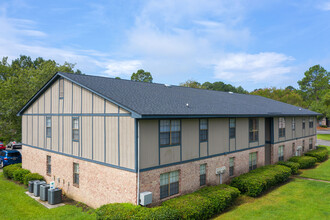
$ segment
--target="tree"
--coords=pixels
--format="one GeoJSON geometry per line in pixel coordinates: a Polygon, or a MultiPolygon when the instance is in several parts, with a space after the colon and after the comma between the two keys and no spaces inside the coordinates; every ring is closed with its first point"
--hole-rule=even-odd
{"type": "Polygon", "coordinates": [[[42,58],[37,58],[33,60],[28,56],[21,55],[20,57],[14,60],[9,64],[7,57],[4,57],[0,63],[0,115],[1,113],[0,122],[0,138],[7,142],[11,140],[21,141],[21,117],[17,117],[16,114],[37,91],[57,72],[67,72],[81,74],[80,70],[73,71],[75,65],[66,62],[62,65],[57,64],[54,60],[45,60],[42,58]]]}
{"type": "Polygon", "coordinates": [[[238,87],[232,86],[234,85],[223,83],[225,82],[218,81],[213,83],[207,82],[206,82],[202,84],[202,88],[210,90],[222,91],[226,92],[230,92],[246,94],[249,93],[240,86],[238,87]]]}
{"type": "Polygon", "coordinates": [[[180,86],[194,88],[200,88],[202,87],[200,83],[196,81],[192,80],[188,80],[184,83],[181,83],[180,86]]]}
{"type": "Polygon", "coordinates": [[[142,69],[139,70],[135,73],[132,74],[131,79],[132,81],[147,82],[151,83],[153,82],[153,78],[150,72],[146,72],[142,69]]]}

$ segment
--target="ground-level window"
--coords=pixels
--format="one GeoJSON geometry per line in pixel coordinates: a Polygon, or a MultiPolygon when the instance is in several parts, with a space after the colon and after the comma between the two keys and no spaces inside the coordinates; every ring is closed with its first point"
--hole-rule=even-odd
{"type": "Polygon", "coordinates": [[[305,129],[305,119],[302,119],[302,129],[305,129]]]}
{"type": "Polygon", "coordinates": [[[309,149],[312,149],[313,147],[313,138],[310,138],[309,141],[309,149]]]}
{"type": "Polygon", "coordinates": [[[234,174],[234,159],[236,158],[232,157],[230,158],[229,159],[229,176],[233,176],[234,174]]]}
{"type": "Polygon", "coordinates": [[[168,197],[179,193],[179,171],[172,171],[174,172],[165,173],[160,175],[160,199],[168,197]]]}
{"type": "Polygon", "coordinates": [[[79,118],[75,117],[73,117],[72,120],[72,140],[75,141],[79,141],[79,118]]]}
{"type": "Polygon", "coordinates": [[[249,141],[252,142],[258,141],[258,119],[256,118],[250,118],[249,121],[249,141]]]}
{"type": "Polygon", "coordinates": [[[228,119],[230,120],[229,125],[229,138],[235,138],[236,136],[236,120],[237,119],[233,118],[228,119]]]}
{"type": "Polygon", "coordinates": [[[177,145],[181,143],[181,135],[180,120],[160,120],[160,145],[162,146],[173,145],[177,145]]]}
{"type": "Polygon", "coordinates": [[[295,143],[292,143],[292,156],[295,156],[295,143]]]}
{"type": "Polygon", "coordinates": [[[206,184],[206,164],[201,164],[200,167],[200,186],[202,186],[206,184]]]}
{"type": "Polygon", "coordinates": [[[278,161],[284,161],[284,145],[280,145],[282,146],[279,146],[278,151],[278,161]]]}
{"type": "Polygon", "coordinates": [[[51,137],[51,117],[46,117],[46,137],[51,137]]]}
{"type": "Polygon", "coordinates": [[[313,117],[310,117],[309,122],[309,128],[313,128],[313,117]]]}
{"type": "Polygon", "coordinates": [[[250,171],[256,169],[257,167],[257,152],[252,152],[254,153],[250,153],[249,156],[249,169],[250,171]]]}
{"type": "Polygon", "coordinates": [[[279,120],[279,137],[285,137],[285,119],[284,117],[280,117],[279,120]]]}
{"type": "Polygon", "coordinates": [[[302,143],[302,152],[306,151],[305,150],[305,140],[303,140],[302,143]]]}
{"type": "Polygon", "coordinates": [[[200,119],[200,142],[203,142],[208,141],[208,120],[206,119],[200,119]]]}
{"type": "Polygon", "coordinates": [[[73,183],[75,186],[79,186],[79,164],[77,163],[73,163],[73,183]]]}
{"type": "Polygon", "coordinates": [[[47,154],[47,163],[46,161],[47,166],[46,171],[47,175],[51,175],[51,156],[48,156],[47,154]]]}
{"type": "Polygon", "coordinates": [[[295,130],[295,119],[296,118],[292,117],[292,130],[295,130]]]}

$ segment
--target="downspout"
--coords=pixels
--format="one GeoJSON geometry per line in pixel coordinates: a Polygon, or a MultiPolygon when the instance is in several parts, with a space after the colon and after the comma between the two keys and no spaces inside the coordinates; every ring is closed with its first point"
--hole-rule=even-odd
{"type": "Polygon", "coordinates": [[[137,131],[138,129],[137,134],[137,200],[136,202],[138,206],[140,203],[140,139],[139,141],[140,135],[139,124],[139,120],[135,119],[137,120],[137,131]]]}

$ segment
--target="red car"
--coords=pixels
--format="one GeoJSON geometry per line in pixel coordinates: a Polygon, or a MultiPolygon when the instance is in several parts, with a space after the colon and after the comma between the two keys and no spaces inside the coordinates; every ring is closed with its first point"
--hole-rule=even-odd
{"type": "Polygon", "coordinates": [[[5,147],[2,141],[0,141],[0,151],[3,150],[7,149],[6,148],[6,145],[5,147]]]}

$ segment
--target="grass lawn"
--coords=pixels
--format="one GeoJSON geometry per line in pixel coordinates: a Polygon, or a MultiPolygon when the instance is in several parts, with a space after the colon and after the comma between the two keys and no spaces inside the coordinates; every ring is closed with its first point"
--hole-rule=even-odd
{"type": "Polygon", "coordinates": [[[238,200],[239,206],[235,206],[227,212],[215,218],[220,220],[225,219],[300,219],[330,219],[330,184],[328,183],[307,180],[299,179],[293,179],[290,183],[283,185],[278,188],[259,198],[253,198],[245,196],[241,196],[238,200]]]}
{"type": "Polygon", "coordinates": [[[327,140],[330,141],[330,134],[317,134],[317,139],[327,140]]]}
{"type": "Polygon", "coordinates": [[[39,219],[95,219],[95,217],[86,213],[87,212],[82,212],[82,209],[71,205],[67,205],[49,210],[31,198],[26,195],[24,187],[16,184],[5,179],[2,172],[0,174],[0,219],[39,219]]]}

